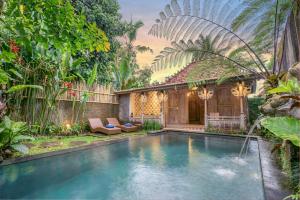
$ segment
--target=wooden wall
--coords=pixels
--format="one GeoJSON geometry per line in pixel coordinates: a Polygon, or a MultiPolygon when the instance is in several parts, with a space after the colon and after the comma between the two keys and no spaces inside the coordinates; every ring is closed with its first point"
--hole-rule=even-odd
{"type": "MultiPolygon", "coordinates": [[[[214,93],[213,97],[209,100],[208,101],[208,115],[211,113],[218,113],[222,116],[239,116],[240,114],[240,101],[239,97],[236,97],[232,95],[231,90],[235,85],[236,84],[224,84],[226,85],[215,86],[211,86],[208,88],[213,89],[214,93]]],[[[246,102],[244,102],[244,111],[246,111],[246,102]]]]}
{"type": "MultiPolygon", "coordinates": [[[[239,97],[232,96],[231,90],[235,85],[235,83],[229,83],[221,85],[218,86],[214,85],[208,86],[208,89],[213,89],[214,93],[213,97],[208,101],[208,114],[213,113],[218,113],[222,116],[240,116],[240,102],[239,97]]],[[[189,124],[189,118],[188,95],[189,89],[181,89],[176,91],[174,90],[168,90],[168,100],[165,105],[166,120],[167,124],[189,124]]],[[[243,101],[244,108],[244,112],[247,116],[248,111],[247,110],[247,103],[245,97],[243,101]]]]}
{"type": "Polygon", "coordinates": [[[181,90],[174,91],[176,90],[169,90],[168,93],[168,101],[167,101],[165,106],[166,110],[165,109],[166,117],[166,122],[170,124],[188,124],[189,119],[188,118],[188,95],[187,97],[188,90],[186,89],[181,89],[181,90]]]}

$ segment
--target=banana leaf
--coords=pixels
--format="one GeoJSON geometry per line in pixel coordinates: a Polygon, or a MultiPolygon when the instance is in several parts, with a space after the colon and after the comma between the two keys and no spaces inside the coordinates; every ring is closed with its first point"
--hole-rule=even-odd
{"type": "Polygon", "coordinates": [[[267,129],[275,135],[280,138],[284,140],[288,140],[292,142],[295,145],[299,147],[300,145],[300,120],[297,119],[292,117],[267,117],[262,120],[261,123],[262,126],[267,129]]]}

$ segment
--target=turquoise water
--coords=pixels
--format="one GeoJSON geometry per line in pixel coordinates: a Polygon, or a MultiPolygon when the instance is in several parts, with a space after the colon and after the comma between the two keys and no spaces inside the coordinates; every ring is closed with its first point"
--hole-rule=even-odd
{"type": "Polygon", "coordinates": [[[224,137],[193,136],[174,134],[167,134],[159,136],[151,136],[140,139],[134,139],[127,142],[116,143],[91,149],[12,165],[0,167],[0,199],[10,198],[35,199],[89,199],[112,200],[242,200],[264,200],[257,141],[251,141],[248,156],[241,160],[237,159],[243,140],[224,137]]]}

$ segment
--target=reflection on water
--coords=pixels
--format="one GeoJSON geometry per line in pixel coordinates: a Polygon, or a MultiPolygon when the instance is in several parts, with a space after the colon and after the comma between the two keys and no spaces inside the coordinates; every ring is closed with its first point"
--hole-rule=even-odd
{"type": "Polygon", "coordinates": [[[154,136],[113,144],[92,149],[18,164],[0,167],[0,198],[55,199],[112,199],[121,199],[136,200],[140,199],[151,200],[162,199],[213,200],[217,199],[230,200],[263,200],[263,194],[260,168],[259,163],[257,141],[250,142],[250,150],[248,156],[242,159],[237,159],[243,140],[223,137],[214,137],[191,135],[166,134],[166,135],[154,136]]]}

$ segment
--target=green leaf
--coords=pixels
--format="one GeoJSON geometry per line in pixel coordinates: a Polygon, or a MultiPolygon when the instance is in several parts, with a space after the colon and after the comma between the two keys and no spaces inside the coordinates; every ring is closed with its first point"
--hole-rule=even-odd
{"type": "Polygon", "coordinates": [[[11,88],[6,91],[6,93],[12,93],[16,92],[29,88],[43,90],[43,87],[38,85],[15,85],[17,86],[12,86],[11,88]]]}
{"type": "Polygon", "coordinates": [[[24,141],[24,140],[28,140],[32,141],[36,139],[35,138],[30,136],[24,135],[19,135],[14,138],[15,142],[24,141]]]}
{"type": "Polygon", "coordinates": [[[17,151],[23,154],[27,154],[29,151],[28,147],[26,145],[20,144],[14,144],[10,146],[12,147],[10,148],[12,148],[17,151]]]}
{"type": "Polygon", "coordinates": [[[12,125],[12,122],[9,117],[5,116],[3,120],[4,128],[7,129],[11,129],[12,125]]]}
{"type": "Polygon", "coordinates": [[[72,62],[72,67],[75,68],[79,66],[81,64],[85,62],[86,61],[82,58],[78,58],[80,59],[76,59],[76,60],[72,62]]]}
{"type": "Polygon", "coordinates": [[[22,73],[21,75],[17,70],[13,69],[10,69],[9,71],[16,76],[21,79],[23,79],[22,73]]]}
{"type": "Polygon", "coordinates": [[[93,69],[87,81],[87,85],[90,87],[93,85],[97,78],[97,65],[95,64],[93,69]]]}
{"type": "Polygon", "coordinates": [[[0,69],[0,84],[7,84],[9,80],[9,77],[7,73],[2,69],[0,69]]]}
{"type": "Polygon", "coordinates": [[[79,73],[75,73],[77,77],[79,77],[81,81],[85,82],[85,81],[84,77],[80,74],[79,73]]]}
{"type": "Polygon", "coordinates": [[[294,145],[299,146],[300,146],[300,120],[290,117],[266,117],[268,118],[264,118],[261,122],[261,125],[273,133],[273,134],[282,139],[291,141],[294,145]]]}
{"type": "Polygon", "coordinates": [[[281,82],[279,82],[279,86],[275,88],[268,91],[269,94],[284,93],[291,93],[289,94],[296,93],[300,93],[300,85],[297,80],[298,79],[293,78],[291,79],[290,79],[286,82],[279,81],[281,82]]]}

